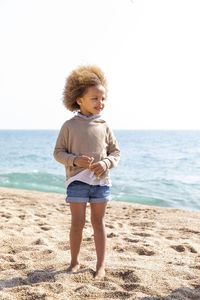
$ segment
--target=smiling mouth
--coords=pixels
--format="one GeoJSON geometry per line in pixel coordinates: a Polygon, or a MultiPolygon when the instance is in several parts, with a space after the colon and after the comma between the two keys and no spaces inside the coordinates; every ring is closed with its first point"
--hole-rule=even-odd
{"type": "Polygon", "coordinates": [[[103,109],[100,107],[96,107],[95,109],[100,111],[101,110],[103,109]]]}

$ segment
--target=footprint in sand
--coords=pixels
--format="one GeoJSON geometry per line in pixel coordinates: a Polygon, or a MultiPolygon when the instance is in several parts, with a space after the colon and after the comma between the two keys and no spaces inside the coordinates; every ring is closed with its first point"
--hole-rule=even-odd
{"type": "Polygon", "coordinates": [[[196,234],[200,234],[200,232],[198,231],[193,230],[188,228],[180,228],[180,231],[183,231],[185,233],[191,233],[196,234]]]}
{"type": "Polygon", "coordinates": [[[144,248],[138,248],[136,251],[137,254],[141,255],[150,256],[155,255],[155,252],[154,251],[150,251],[144,248]]]}
{"type": "Polygon", "coordinates": [[[47,231],[51,230],[51,228],[46,226],[40,226],[40,227],[42,230],[47,231]]]}
{"type": "Polygon", "coordinates": [[[1,214],[1,217],[3,217],[7,219],[11,218],[13,216],[9,213],[5,213],[1,214]]]}
{"type": "Polygon", "coordinates": [[[112,248],[113,250],[118,252],[121,253],[125,251],[125,249],[121,247],[119,247],[118,245],[112,248]]]}
{"type": "Polygon", "coordinates": [[[111,233],[107,235],[108,238],[112,238],[118,236],[116,234],[112,233],[111,233]]]}
{"type": "Polygon", "coordinates": [[[181,245],[172,245],[171,248],[172,248],[178,252],[184,252],[185,251],[185,247],[181,245]]]}
{"type": "Polygon", "coordinates": [[[40,238],[38,239],[37,239],[31,244],[36,245],[46,245],[44,241],[42,241],[44,240],[40,238]]]}
{"type": "Polygon", "coordinates": [[[26,264],[22,263],[17,263],[19,264],[14,263],[16,264],[12,264],[12,268],[16,270],[22,270],[27,268],[26,264]]]}
{"type": "Polygon", "coordinates": [[[35,216],[42,218],[46,218],[46,215],[37,213],[35,213],[35,216]]]}
{"type": "Polygon", "coordinates": [[[136,275],[135,274],[133,270],[119,270],[117,271],[113,271],[112,270],[111,275],[115,277],[120,278],[125,282],[123,283],[133,283],[140,282],[140,280],[138,276],[136,275]]]}
{"type": "Polygon", "coordinates": [[[50,254],[55,252],[56,251],[50,249],[46,249],[41,252],[45,255],[50,254]]]}
{"type": "Polygon", "coordinates": [[[63,208],[56,208],[57,211],[64,213],[63,208]]]}
{"type": "Polygon", "coordinates": [[[188,245],[186,246],[191,253],[198,253],[192,246],[188,245]]]}
{"type": "Polygon", "coordinates": [[[132,291],[136,289],[141,285],[137,284],[124,284],[120,286],[126,291],[132,291]]]}
{"type": "Polygon", "coordinates": [[[83,241],[90,241],[94,240],[90,237],[86,237],[88,238],[84,238],[83,241]]]}
{"type": "Polygon", "coordinates": [[[19,215],[18,218],[21,218],[19,219],[23,220],[25,219],[25,215],[23,214],[24,215],[19,215]]]}
{"type": "Polygon", "coordinates": [[[187,249],[192,253],[197,253],[197,252],[192,246],[188,245],[172,245],[171,248],[172,248],[178,252],[183,252],[187,250],[187,249]]]}
{"type": "Polygon", "coordinates": [[[125,241],[132,243],[138,243],[140,241],[137,239],[124,238],[125,241]]]}
{"type": "Polygon", "coordinates": [[[107,225],[105,226],[111,229],[113,229],[116,228],[112,225],[108,225],[110,224],[107,225]]]}
{"type": "Polygon", "coordinates": [[[146,233],[140,232],[142,233],[134,233],[134,235],[135,235],[143,237],[151,237],[151,235],[146,233]]]}

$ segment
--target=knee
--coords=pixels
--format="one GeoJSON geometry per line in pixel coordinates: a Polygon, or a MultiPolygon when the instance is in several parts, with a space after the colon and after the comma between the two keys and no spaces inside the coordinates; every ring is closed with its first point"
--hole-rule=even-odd
{"type": "Polygon", "coordinates": [[[72,229],[76,231],[80,231],[83,230],[83,229],[85,225],[85,220],[72,220],[71,227],[72,229]]]}
{"type": "Polygon", "coordinates": [[[102,230],[104,227],[104,219],[95,219],[91,218],[91,222],[94,229],[98,230],[102,230]]]}

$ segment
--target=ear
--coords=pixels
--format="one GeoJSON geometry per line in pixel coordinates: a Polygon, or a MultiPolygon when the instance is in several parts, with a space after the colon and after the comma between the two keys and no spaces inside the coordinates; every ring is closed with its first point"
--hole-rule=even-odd
{"type": "Polygon", "coordinates": [[[83,100],[84,99],[80,97],[79,98],[78,97],[76,101],[80,106],[82,104],[83,100]]]}

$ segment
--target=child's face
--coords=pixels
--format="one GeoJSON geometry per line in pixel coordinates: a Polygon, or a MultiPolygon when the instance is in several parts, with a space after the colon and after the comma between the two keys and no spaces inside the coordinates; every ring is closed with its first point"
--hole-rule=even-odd
{"type": "Polygon", "coordinates": [[[81,113],[87,116],[96,115],[100,114],[103,109],[104,109],[105,101],[105,88],[101,85],[96,85],[98,86],[93,86],[88,88],[86,92],[82,97],[77,99],[77,103],[79,104],[81,113]]]}

